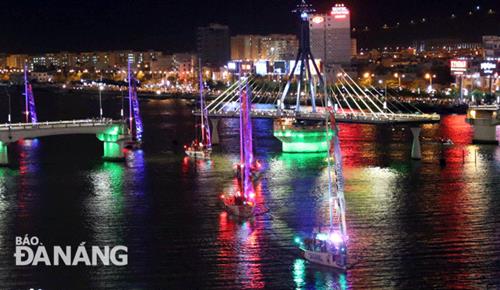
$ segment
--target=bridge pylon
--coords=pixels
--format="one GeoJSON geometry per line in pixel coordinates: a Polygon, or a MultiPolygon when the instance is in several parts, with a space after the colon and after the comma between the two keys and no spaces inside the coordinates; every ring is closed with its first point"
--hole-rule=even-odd
{"type": "Polygon", "coordinates": [[[311,102],[312,112],[316,112],[316,84],[313,76],[313,72],[315,73],[319,81],[320,86],[324,88],[325,84],[322,75],[315,61],[310,48],[309,14],[315,11],[311,5],[302,0],[302,1],[293,12],[299,14],[300,18],[300,39],[299,48],[295,62],[289,74],[288,80],[281,96],[278,108],[282,110],[285,109],[285,100],[288,94],[293,79],[296,73],[297,66],[299,69],[299,76],[297,79],[297,85],[295,111],[300,112],[301,98],[304,95],[307,101],[307,96],[309,95],[311,102]]]}

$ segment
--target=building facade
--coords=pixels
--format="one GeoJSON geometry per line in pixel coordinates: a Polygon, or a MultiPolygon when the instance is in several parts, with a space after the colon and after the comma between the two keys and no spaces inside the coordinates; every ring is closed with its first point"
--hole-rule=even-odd
{"type": "Polygon", "coordinates": [[[493,36],[489,35],[491,36],[483,36],[482,41],[483,41],[484,57],[500,57],[500,36],[493,36]]]}
{"type": "Polygon", "coordinates": [[[350,64],[352,55],[351,29],[350,22],[350,11],[340,3],[334,6],[329,14],[313,14],[309,15],[311,51],[315,59],[323,59],[326,65],[337,64],[346,65],[350,64]]]}
{"type": "Polygon", "coordinates": [[[298,39],[295,35],[283,34],[273,34],[269,35],[238,35],[231,38],[231,60],[244,60],[248,61],[267,60],[271,61],[282,60],[291,60],[295,58],[298,48],[298,39]]]}

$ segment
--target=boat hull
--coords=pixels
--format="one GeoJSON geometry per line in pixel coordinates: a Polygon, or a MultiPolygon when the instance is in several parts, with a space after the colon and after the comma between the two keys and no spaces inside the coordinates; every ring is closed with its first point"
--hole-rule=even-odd
{"type": "Polygon", "coordinates": [[[205,159],[209,159],[211,154],[211,152],[209,151],[201,151],[189,150],[185,150],[185,154],[190,157],[192,158],[205,159]]]}
{"type": "Polygon", "coordinates": [[[336,260],[334,259],[334,255],[330,253],[326,252],[324,252],[310,251],[302,248],[300,249],[304,258],[305,259],[313,263],[318,264],[329,267],[335,268],[341,270],[346,270],[346,266],[338,264],[336,260]]]}
{"type": "Polygon", "coordinates": [[[225,204],[225,207],[228,212],[233,215],[239,217],[246,218],[253,217],[254,215],[254,207],[250,206],[240,205],[239,206],[235,205],[229,205],[225,204]]]}

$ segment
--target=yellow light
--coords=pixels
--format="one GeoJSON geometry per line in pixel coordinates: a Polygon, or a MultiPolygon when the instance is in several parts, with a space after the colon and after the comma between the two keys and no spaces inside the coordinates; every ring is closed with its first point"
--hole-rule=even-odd
{"type": "Polygon", "coordinates": [[[369,78],[370,77],[370,73],[368,72],[366,72],[363,74],[364,78],[369,78]]]}
{"type": "Polygon", "coordinates": [[[428,73],[425,74],[425,79],[430,79],[431,75],[428,73]]]}

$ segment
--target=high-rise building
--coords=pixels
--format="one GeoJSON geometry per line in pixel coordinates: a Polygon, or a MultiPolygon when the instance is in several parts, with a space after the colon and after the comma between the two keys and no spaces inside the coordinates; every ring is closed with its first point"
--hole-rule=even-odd
{"type": "Polygon", "coordinates": [[[197,32],[197,48],[198,54],[201,58],[203,65],[208,66],[217,67],[222,66],[230,60],[230,35],[228,26],[217,24],[210,24],[209,26],[203,27],[198,27],[197,32]]]}
{"type": "Polygon", "coordinates": [[[295,35],[283,34],[273,34],[269,35],[238,35],[231,38],[231,60],[250,60],[254,61],[259,60],[269,60],[273,61],[278,60],[290,60],[295,58],[295,55],[298,49],[298,40],[295,35]]]}
{"type": "Polygon", "coordinates": [[[7,58],[6,63],[9,68],[14,68],[19,69],[24,67],[25,62],[27,62],[29,57],[28,55],[24,54],[15,54],[13,55],[8,55],[7,58]]]}
{"type": "Polygon", "coordinates": [[[262,37],[260,43],[260,58],[262,59],[274,61],[277,60],[290,60],[295,59],[299,44],[296,35],[280,34],[272,34],[262,37]]]}
{"type": "Polygon", "coordinates": [[[311,52],[315,58],[324,60],[325,64],[350,64],[352,53],[351,31],[350,20],[350,11],[342,4],[336,4],[329,14],[313,14],[309,15],[311,52]]]}
{"type": "Polygon", "coordinates": [[[260,58],[260,48],[262,36],[258,35],[238,35],[231,38],[231,60],[254,60],[260,58]]]}

